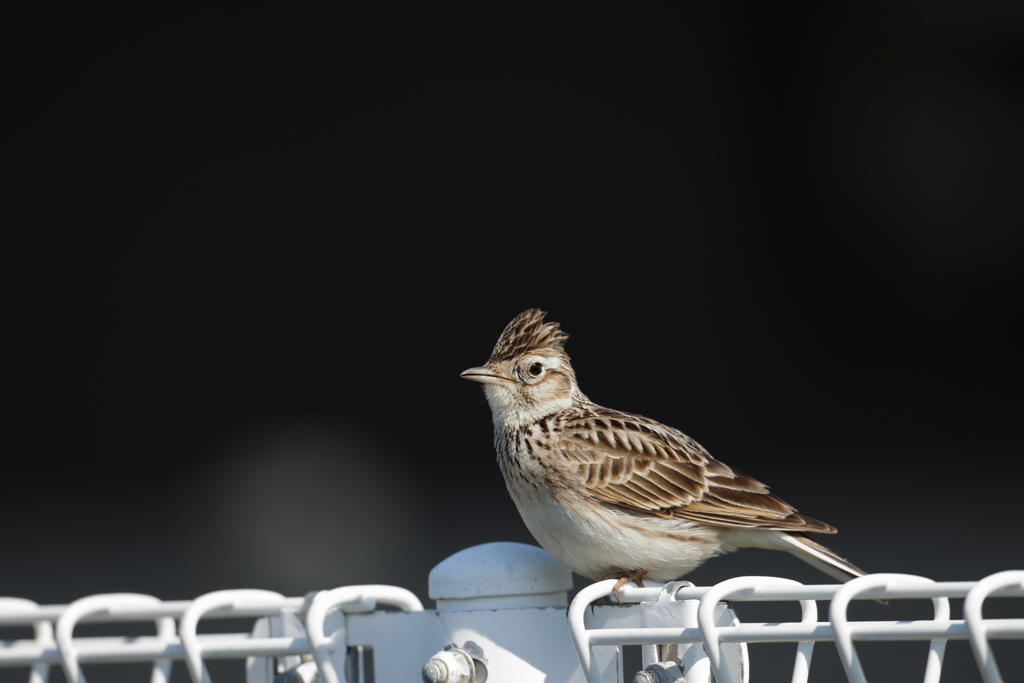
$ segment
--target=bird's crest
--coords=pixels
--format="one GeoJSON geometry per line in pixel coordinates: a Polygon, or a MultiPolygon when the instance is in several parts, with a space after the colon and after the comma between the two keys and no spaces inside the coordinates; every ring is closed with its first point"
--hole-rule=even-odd
{"type": "Polygon", "coordinates": [[[515,358],[526,353],[539,353],[544,356],[555,353],[567,356],[562,347],[569,335],[562,331],[558,322],[543,323],[546,312],[536,309],[530,309],[518,315],[508,324],[499,338],[491,354],[490,361],[503,361],[515,358]]]}

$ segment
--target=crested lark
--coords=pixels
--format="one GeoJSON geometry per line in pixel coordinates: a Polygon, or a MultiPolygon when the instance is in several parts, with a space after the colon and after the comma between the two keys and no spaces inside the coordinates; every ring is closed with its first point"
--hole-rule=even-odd
{"type": "Polygon", "coordinates": [[[563,345],[568,336],[556,323],[543,323],[545,312],[530,308],[513,319],[503,331],[486,365],[466,370],[460,376],[483,384],[492,413],[497,457],[509,491],[525,523],[540,545],[572,570],[593,580],[616,578],[615,596],[623,583],[649,578],[660,583],[678,578],[712,557],[744,546],[786,550],[842,582],[865,573],[803,534],[807,532],[836,533],[834,527],[801,515],[758,482],[717,461],[698,443],[679,431],[647,418],[602,407],[591,402],[580,390],[563,345]]]}

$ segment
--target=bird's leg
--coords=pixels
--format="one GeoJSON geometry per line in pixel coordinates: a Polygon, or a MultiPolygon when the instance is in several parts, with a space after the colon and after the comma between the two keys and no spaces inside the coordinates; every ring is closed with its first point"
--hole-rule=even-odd
{"type": "Polygon", "coordinates": [[[601,580],[614,579],[618,579],[612,590],[615,600],[621,604],[618,593],[620,588],[627,583],[631,581],[635,583],[640,589],[644,587],[642,580],[649,570],[643,569],[637,569],[629,571],[613,573],[603,576],[601,580]]]}

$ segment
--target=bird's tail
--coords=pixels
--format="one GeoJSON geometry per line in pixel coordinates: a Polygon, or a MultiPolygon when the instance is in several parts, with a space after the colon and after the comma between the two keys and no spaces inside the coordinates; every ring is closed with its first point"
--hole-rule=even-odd
{"type": "Polygon", "coordinates": [[[838,555],[799,532],[788,532],[778,531],[778,541],[782,543],[778,548],[786,550],[802,560],[840,581],[845,582],[866,574],[865,572],[838,555]]]}

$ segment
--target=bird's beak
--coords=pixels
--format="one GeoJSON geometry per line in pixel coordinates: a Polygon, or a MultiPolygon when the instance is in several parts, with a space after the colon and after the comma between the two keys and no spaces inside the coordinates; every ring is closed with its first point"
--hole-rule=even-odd
{"type": "Polygon", "coordinates": [[[512,382],[515,381],[498,373],[488,366],[476,367],[468,369],[462,372],[460,376],[469,380],[487,384],[500,384],[506,382],[512,382]]]}

